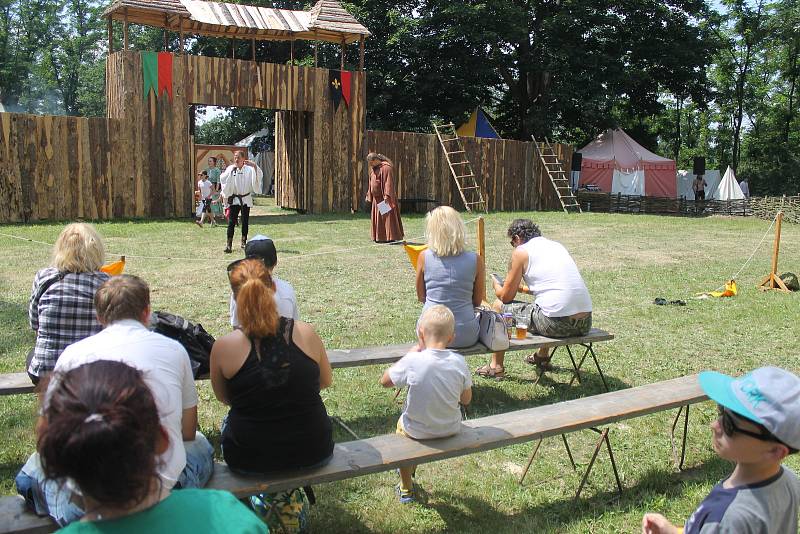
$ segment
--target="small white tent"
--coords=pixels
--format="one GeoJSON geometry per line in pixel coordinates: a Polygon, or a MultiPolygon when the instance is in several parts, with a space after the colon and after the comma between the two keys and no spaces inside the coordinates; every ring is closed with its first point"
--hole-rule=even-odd
{"type": "Polygon", "coordinates": [[[262,184],[262,194],[271,195],[274,187],[274,174],[275,170],[274,159],[274,151],[264,151],[256,153],[251,146],[256,139],[262,137],[267,137],[271,134],[266,127],[235,143],[236,146],[247,147],[250,153],[250,157],[262,170],[264,174],[264,178],[262,184]]]}
{"type": "Polygon", "coordinates": [[[729,165],[713,197],[718,200],[737,200],[744,199],[744,195],[738,183],[734,172],[729,165]]]}

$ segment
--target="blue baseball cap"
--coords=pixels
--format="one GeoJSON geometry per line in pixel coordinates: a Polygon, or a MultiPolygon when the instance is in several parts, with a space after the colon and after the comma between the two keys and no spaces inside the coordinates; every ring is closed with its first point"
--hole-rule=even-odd
{"type": "Polygon", "coordinates": [[[721,373],[710,371],[700,372],[699,383],[704,392],[714,401],[741,416],[763,426],[783,443],[794,449],[800,449],[800,378],[794,374],[781,368],[768,366],[757,369],[741,377],[735,378],[721,373]]]}

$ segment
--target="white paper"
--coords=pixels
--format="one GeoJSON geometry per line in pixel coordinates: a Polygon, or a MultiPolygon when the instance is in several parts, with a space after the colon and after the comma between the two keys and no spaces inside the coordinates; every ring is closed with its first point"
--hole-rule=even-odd
{"type": "Polygon", "coordinates": [[[381,201],[377,206],[378,210],[381,215],[384,215],[393,209],[384,201],[381,201]]]}

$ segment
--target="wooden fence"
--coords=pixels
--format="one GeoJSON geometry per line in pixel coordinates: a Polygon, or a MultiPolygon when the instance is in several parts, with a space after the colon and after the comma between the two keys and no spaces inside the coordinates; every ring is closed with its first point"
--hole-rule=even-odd
{"type": "MultiPolygon", "coordinates": [[[[492,211],[554,210],[561,208],[550,181],[537,158],[533,143],[508,140],[465,137],[463,141],[466,154],[476,175],[477,182],[483,189],[488,209],[492,211]]],[[[436,135],[405,132],[377,131],[367,131],[367,151],[382,153],[393,161],[398,199],[431,199],[463,210],[463,204],[436,135]]],[[[568,169],[571,161],[572,148],[567,145],[555,145],[556,150],[568,169]]],[[[366,192],[366,176],[361,190],[366,192]]]]}
{"type": "Polygon", "coordinates": [[[114,179],[110,156],[114,150],[120,127],[119,121],[102,118],[87,118],[60,116],[40,116],[11,113],[0,113],[0,222],[24,222],[48,219],[109,219],[114,213],[113,185],[114,179]]]}
{"type": "Polygon", "coordinates": [[[685,216],[704,216],[716,214],[721,215],[755,216],[769,221],[773,218],[779,209],[784,211],[784,221],[800,224],[800,196],[766,197],[754,197],[738,200],[715,200],[697,201],[684,198],[675,199],[671,198],[616,194],[601,192],[579,191],[577,196],[582,210],[615,213],[640,213],[685,216]]]}

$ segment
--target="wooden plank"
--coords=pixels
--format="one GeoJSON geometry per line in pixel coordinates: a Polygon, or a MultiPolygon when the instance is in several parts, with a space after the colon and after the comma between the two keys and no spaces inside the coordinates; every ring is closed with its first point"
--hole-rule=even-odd
{"type": "Polygon", "coordinates": [[[24,499],[18,495],[16,496],[0,498],[0,534],[10,533],[27,534],[36,534],[56,531],[58,527],[49,517],[39,517],[27,510],[24,499]]]}
{"type": "MultiPolygon", "coordinates": [[[[387,364],[396,362],[411,350],[416,343],[404,343],[385,346],[378,346],[350,349],[333,349],[328,351],[328,357],[333,369],[370,365],[387,364]]],[[[542,336],[528,336],[525,340],[511,339],[509,349],[505,352],[510,352],[534,350],[544,345],[555,346],[577,345],[583,343],[596,343],[615,339],[614,335],[594,327],[586,336],[566,338],[549,338],[542,336]]],[[[0,395],[11,395],[34,392],[34,388],[25,372],[17,373],[0,374],[0,395]]],[[[479,342],[472,347],[460,349],[455,351],[465,356],[485,354],[492,352],[479,342]]],[[[199,376],[200,380],[208,378],[199,376]]]]}
{"type": "Polygon", "coordinates": [[[448,438],[427,440],[412,440],[398,434],[391,434],[355,441],[336,444],[331,462],[322,468],[311,471],[284,473],[259,478],[238,476],[219,464],[207,487],[230,491],[239,497],[265,492],[275,492],[302,486],[319,484],[391,470],[399,467],[442,460],[587,429],[675,408],[708,399],[700,388],[696,374],[675,379],[578,399],[465,421],[459,434],[448,438]]]}

